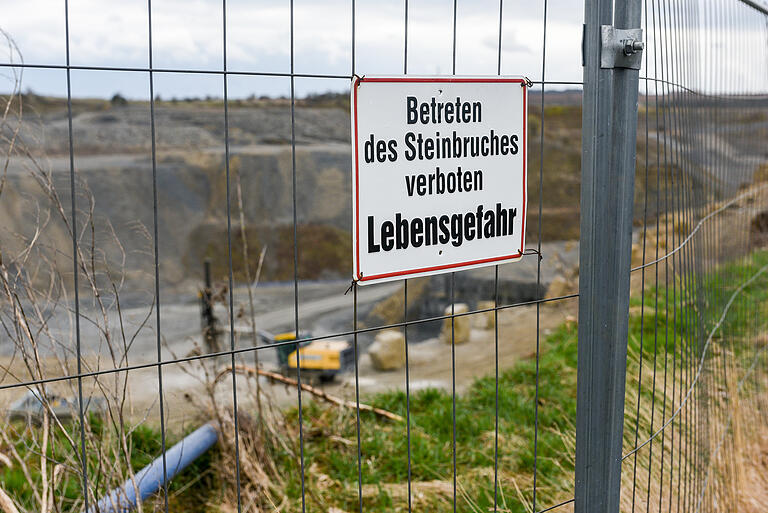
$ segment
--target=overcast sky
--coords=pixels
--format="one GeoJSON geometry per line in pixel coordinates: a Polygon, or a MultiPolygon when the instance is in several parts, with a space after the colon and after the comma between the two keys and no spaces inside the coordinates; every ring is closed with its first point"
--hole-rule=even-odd
{"type": "MultiPolygon", "coordinates": [[[[146,0],[70,0],[70,39],[72,64],[127,67],[148,67],[148,20],[146,0]]],[[[221,69],[223,64],[222,0],[153,0],[152,8],[154,68],[180,69],[221,69]]],[[[288,0],[228,0],[227,5],[227,35],[228,69],[234,71],[290,72],[290,13],[288,0]]],[[[297,73],[351,74],[351,0],[294,1],[295,69],[297,73]]],[[[401,74],[403,69],[404,27],[404,0],[388,1],[360,0],[356,1],[356,73],[361,74],[401,74]]],[[[64,64],[66,59],[64,9],[63,0],[12,0],[3,10],[0,26],[15,39],[27,64],[64,64]]],[[[452,70],[452,0],[410,0],[408,44],[409,74],[450,74],[452,70]]],[[[526,0],[504,1],[502,73],[540,79],[542,71],[543,3],[526,0]]],[[[457,74],[497,74],[498,0],[478,1],[458,1],[457,44],[457,74]]],[[[580,45],[583,8],[578,0],[550,0],[548,5],[547,80],[581,81],[580,45]]],[[[149,77],[142,73],[72,71],[73,96],[110,96],[118,91],[126,97],[147,98],[149,77]]],[[[216,75],[156,74],[155,92],[165,98],[222,94],[222,78],[216,75]]],[[[231,76],[228,89],[232,97],[266,94],[288,94],[287,79],[231,76]]],[[[59,96],[67,91],[64,72],[25,69],[23,89],[59,96]]],[[[298,94],[347,89],[347,80],[321,79],[299,79],[296,84],[298,94]]]]}
{"type": "MultiPolygon", "coordinates": [[[[679,68],[697,65],[699,75],[690,74],[697,87],[721,91],[765,91],[768,86],[768,63],[765,58],[768,36],[764,18],[736,0],[725,2],[733,12],[695,21],[687,32],[690,40],[680,39],[685,55],[671,54],[672,63],[679,68]],[[722,18],[738,29],[729,31],[715,26],[722,18]]],[[[69,0],[71,61],[74,65],[148,68],[148,0],[69,0]]],[[[154,68],[221,70],[223,65],[223,21],[221,0],[152,0],[154,68]]],[[[233,71],[290,72],[290,13],[288,0],[228,0],[227,5],[228,70],[233,71]]],[[[350,75],[352,67],[352,0],[294,0],[295,72],[350,75]]],[[[403,69],[404,27],[404,0],[356,0],[356,73],[361,74],[401,74],[403,69]]],[[[65,64],[64,0],[5,0],[0,26],[15,39],[27,64],[65,64]]],[[[411,0],[409,4],[408,72],[415,74],[452,74],[453,0],[411,0]]],[[[497,74],[498,0],[458,0],[456,75],[497,74]]],[[[542,79],[543,1],[505,0],[503,18],[502,73],[542,79]]],[[[581,81],[581,56],[583,0],[548,0],[545,78],[549,81],[581,81]]],[[[149,84],[147,73],[72,71],[72,94],[77,97],[110,97],[116,92],[130,98],[147,99],[149,84]]],[[[155,92],[164,98],[222,96],[222,75],[155,73],[155,92]]],[[[284,77],[229,76],[229,97],[289,94],[289,81],[284,77]]],[[[50,95],[66,95],[66,76],[63,70],[25,69],[22,89],[50,95]]],[[[296,79],[297,94],[348,90],[348,79],[296,79]]],[[[685,80],[651,60],[648,75],[679,81],[685,80]]],[[[660,43],[668,38],[659,15],[656,36],[660,43]]],[[[654,34],[650,29],[645,37],[649,56],[653,56],[654,34]]],[[[713,9],[704,1],[700,17],[713,9]]],[[[0,82],[0,91],[9,90],[8,79],[0,82]]],[[[4,49],[2,61],[9,62],[8,51],[4,49]]]]}

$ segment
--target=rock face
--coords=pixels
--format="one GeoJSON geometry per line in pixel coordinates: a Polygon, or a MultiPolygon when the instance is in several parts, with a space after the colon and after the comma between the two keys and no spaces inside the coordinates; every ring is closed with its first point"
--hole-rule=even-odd
{"type": "MultiPolygon", "coordinates": [[[[455,343],[459,344],[468,342],[470,338],[471,328],[471,316],[453,317],[453,338],[455,343]]],[[[452,318],[443,319],[443,323],[440,337],[443,342],[450,344],[452,337],[452,318]]],[[[469,306],[465,303],[455,303],[453,313],[457,314],[469,312],[469,306]]],[[[444,309],[444,315],[451,315],[452,311],[450,305],[444,309]]]]}
{"type": "Polygon", "coordinates": [[[398,330],[386,330],[379,333],[375,338],[373,344],[369,347],[368,351],[372,364],[376,370],[383,371],[401,369],[405,364],[405,342],[403,333],[398,330]]]}
{"type": "MultiPolygon", "coordinates": [[[[552,281],[549,286],[546,293],[546,298],[553,298],[565,296],[574,293],[578,291],[578,282],[575,278],[571,279],[565,276],[556,276],[552,281]]],[[[554,302],[550,304],[554,306],[558,303],[554,302]]],[[[549,303],[544,303],[548,305],[549,303]]]]}
{"type": "MultiPolygon", "coordinates": [[[[156,184],[158,200],[158,230],[161,285],[168,290],[199,285],[203,259],[212,260],[214,280],[228,277],[225,145],[221,108],[193,102],[159,102],[156,106],[157,174],[153,181],[148,103],[82,103],[77,100],[73,125],[78,176],[76,191],[79,209],[93,199],[94,233],[98,250],[108,262],[112,273],[125,279],[132,291],[152,287],[152,263],[153,191],[156,184]]],[[[290,103],[269,100],[257,107],[230,103],[230,169],[233,187],[242,188],[242,213],[251,260],[258,260],[260,249],[268,247],[261,276],[266,281],[292,279],[293,213],[293,171],[290,103]]],[[[301,279],[334,279],[349,274],[351,249],[341,248],[335,255],[333,245],[338,239],[348,240],[351,229],[351,164],[349,144],[349,112],[347,108],[296,106],[296,215],[299,223],[301,251],[311,248],[316,254],[302,254],[307,269],[299,270],[301,279]]],[[[8,242],[36,234],[28,213],[51,207],[48,196],[31,172],[29,159],[19,154],[8,161],[7,184],[0,202],[0,239],[9,255],[21,250],[8,242]]],[[[65,103],[58,102],[39,116],[26,115],[19,136],[46,168],[64,206],[70,204],[69,159],[69,136],[65,103]]],[[[62,222],[50,222],[39,240],[50,248],[67,247],[68,231],[62,222]]],[[[71,274],[71,262],[65,257],[55,263],[64,275],[71,274]]],[[[246,266],[233,247],[234,273],[246,266]]],[[[232,226],[232,244],[240,240],[240,223],[232,226]]],[[[230,209],[233,219],[240,219],[240,205],[235,202],[230,209]]],[[[6,126],[0,126],[0,133],[8,137],[6,126]]]]}
{"type": "MultiPolygon", "coordinates": [[[[495,326],[495,318],[494,311],[490,311],[481,313],[472,316],[473,322],[473,326],[482,330],[492,330],[495,326]]],[[[485,310],[494,308],[496,302],[487,300],[478,301],[477,306],[477,310],[485,310]]]]}

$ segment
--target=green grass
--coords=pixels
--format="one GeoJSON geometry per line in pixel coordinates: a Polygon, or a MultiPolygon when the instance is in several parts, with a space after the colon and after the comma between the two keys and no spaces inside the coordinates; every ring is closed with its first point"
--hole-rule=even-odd
{"type": "MultiPolygon", "coordinates": [[[[654,366],[660,381],[665,365],[697,362],[705,340],[733,292],[768,263],[768,252],[760,252],[702,277],[697,284],[709,292],[705,301],[695,304],[689,301],[691,282],[682,278],[664,287],[647,286],[644,296],[632,298],[629,326],[625,450],[634,442],[639,364],[642,356],[644,379],[639,393],[642,404],[649,405],[654,394],[658,405],[664,397],[669,408],[673,398],[651,382],[654,366]],[[696,318],[707,319],[706,326],[692,321],[696,318]],[[644,304],[645,313],[641,318],[639,305],[644,304]]],[[[574,430],[576,411],[577,326],[568,322],[542,340],[539,364],[537,463],[537,506],[542,507],[573,497],[574,430]]],[[[357,426],[355,413],[308,400],[303,407],[303,425],[307,508],[311,511],[327,511],[331,507],[354,512],[358,506],[357,426]]],[[[536,360],[527,358],[500,373],[498,384],[499,440],[499,502],[503,511],[526,512],[532,501],[534,462],[536,360]]],[[[490,375],[476,379],[463,393],[456,395],[455,414],[456,431],[457,507],[458,511],[488,511],[494,503],[494,467],[496,380],[490,375]]],[[[410,397],[411,467],[413,483],[441,481],[442,489],[421,495],[418,510],[451,511],[453,478],[453,405],[451,393],[436,389],[414,390],[410,397]]],[[[407,511],[405,488],[408,476],[408,443],[405,423],[391,422],[362,411],[360,424],[362,475],[365,511],[407,511]]],[[[768,273],[763,274],[738,294],[707,352],[707,358],[720,358],[727,353],[741,371],[748,368],[756,352],[751,336],[764,331],[768,299],[768,273]]],[[[171,511],[210,512],[210,505],[220,503],[226,482],[213,474],[219,454],[216,448],[175,479],[170,488],[172,494],[171,511]]],[[[301,486],[299,461],[282,449],[275,449],[277,467],[284,470],[287,511],[300,511],[301,486]]],[[[132,464],[138,470],[161,452],[157,429],[141,426],[132,433],[132,464]]],[[[0,470],[0,484],[24,505],[30,504],[30,492],[18,468],[0,470]]],[[[360,398],[371,404],[406,417],[406,395],[395,391],[360,398]]],[[[80,492],[78,476],[68,472],[60,492],[74,500],[80,492]]],[[[298,444],[298,411],[294,408],[286,412],[289,430],[286,436],[298,444]]],[[[641,441],[659,427],[658,412],[654,426],[650,426],[647,409],[643,408],[639,425],[641,441]]],[[[109,441],[109,427],[92,417],[91,428],[109,441]]],[[[68,450],[59,435],[55,451],[68,450]]],[[[23,436],[16,445],[20,451],[26,450],[23,436]]]]}
{"type": "MultiPolygon", "coordinates": [[[[648,286],[643,297],[632,297],[629,327],[625,440],[630,447],[633,442],[639,363],[642,355],[645,376],[641,388],[640,441],[653,432],[647,413],[654,394],[657,410],[666,398],[659,389],[665,366],[671,381],[673,364],[678,371],[684,365],[695,370],[706,339],[735,290],[768,263],[768,252],[757,252],[741,262],[721,267],[697,283],[681,278],[665,287],[648,286]],[[708,292],[700,305],[690,302],[695,285],[708,292]],[[654,366],[658,377],[655,393],[651,377],[654,366]],[[639,307],[644,301],[645,311],[641,318],[639,307]]],[[[573,496],[573,442],[576,408],[577,326],[564,325],[542,341],[539,363],[539,425],[537,455],[537,504],[542,508],[573,496]]],[[[534,460],[534,413],[536,362],[532,359],[518,362],[514,367],[499,374],[499,482],[507,511],[522,512],[532,503],[532,480],[534,460]]],[[[456,460],[459,485],[471,498],[458,494],[459,511],[484,511],[493,506],[493,472],[495,405],[495,380],[492,375],[475,380],[468,390],[456,398],[456,460]]],[[[342,484],[325,497],[307,499],[321,506],[335,505],[349,512],[357,508],[357,446],[335,444],[327,435],[332,433],[356,443],[356,423],[353,415],[329,411],[311,402],[304,411],[305,431],[320,433],[305,444],[306,466],[342,484]],[[340,487],[348,491],[342,498],[337,492],[340,487]]],[[[412,481],[442,480],[452,485],[452,395],[440,390],[421,390],[411,394],[412,481]]],[[[707,351],[706,361],[728,351],[738,369],[747,369],[755,355],[755,346],[746,339],[764,329],[768,299],[768,273],[764,273],[737,295],[707,351]]],[[[380,421],[370,415],[361,415],[362,484],[404,483],[407,478],[407,441],[404,426],[380,421]]],[[[362,399],[404,416],[406,412],[404,392],[391,392],[362,399]]],[[[385,492],[364,497],[366,511],[391,511],[394,502],[385,492]]],[[[673,399],[681,398],[679,384],[674,398],[671,385],[667,387],[666,405],[670,412],[673,399]]],[[[450,510],[449,502],[437,502],[438,510],[450,510]]],[[[656,411],[653,429],[659,429],[661,414],[656,411]]],[[[394,509],[405,505],[401,496],[394,509]]],[[[313,473],[308,473],[309,487],[313,482],[313,473]]]]}
{"type": "MultiPolygon", "coordinates": [[[[176,511],[194,511],[200,504],[200,499],[206,497],[216,485],[215,478],[208,472],[217,453],[217,449],[213,449],[194,462],[174,479],[168,487],[176,511]],[[194,481],[201,485],[197,488],[191,488],[184,493],[176,493],[183,490],[194,481]]],[[[39,443],[41,428],[26,425],[21,421],[3,427],[15,437],[14,446],[28,467],[36,489],[41,491],[40,456],[39,443]]],[[[131,464],[135,471],[142,469],[161,454],[161,437],[158,429],[144,425],[135,426],[129,438],[131,464]]],[[[22,511],[36,511],[37,505],[27,479],[16,460],[13,466],[0,468],[0,484],[14,499],[22,511]]],[[[52,464],[61,461],[75,466],[79,460],[74,455],[79,453],[79,445],[74,451],[61,430],[52,429],[53,435],[46,454],[49,461],[48,472],[52,472],[52,464]]],[[[82,496],[82,484],[79,474],[65,468],[60,484],[56,490],[57,503],[60,497],[64,511],[75,511],[72,507],[82,496]]],[[[85,448],[91,454],[100,449],[99,445],[110,446],[114,444],[113,428],[96,415],[91,415],[88,421],[94,438],[85,448]]],[[[116,482],[105,483],[96,457],[88,458],[88,473],[91,486],[95,486],[101,496],[124,481],[125,477],[120,477],[116,482]]],[[[79,425],[66,425],[67,434],[71,440],[79,444],[79,425]]],[[[166,444],[170,447],[189,433],[167,434],[166,444]]],[[[0,442],[0,451],[11,457],[11,449],[0,442]]],[[[124,468],[123,462],[113,462],[108,459],[107,463],[124,468]]]]}
{"type": "MultiPolygon", "coordinates": [[[[768,271],[758,275],[759,271],[768,264],[768,251],[754,252],[742,262],[721,267],[714,272],[703,276],[701,283],[694,283],[691,277],[678,278],[665,287],[647,287],[642,299],[634,296],[630,302],[631,309],[628,352],[631,357],[640,357],[642,332],[642,357],[646,363],[653,360],[654,351],[668,354],[668,359],[687,357],[699,358],[707,337],[714,328],[728,302],[739,287],[758,274],[756,279],[744,287],[735,297],[721,325],[714,333],[710,350],[721,341],[726,341],[728,349],[738,356],[754,348],[740,342],[764,327],[765,312],[768,305],[768,271]],[[695,286],[709,292],[698,304],[693,301],[695,286]],[[645,311],[641,319],[640,308],[642,304],[645,311]]],[[[647,275],[646,280],[653,280],[653,275],[647,275]]],[[[660,279],[664,282],[665,278],[662,272],[660,279]]]]}
{"type": "MultiPolygon", "coordinates": [[[[576,326],[563,326],[545,340],[540,361],[540,397],[538,451],[538,470],[543,475],[558,475],[539,496],[539,500],[553,500],[567,495],[572,487],[573,455],[565,433],[572,432],[576,413],[576,326]]],[[[500,482],[504,486],[507,506],[512,511],[524,511],[510,480],[510,475],[520,482],[530,482],[533,474],[536,364],[534,360],[525,360],[499,375],[499,444],[500,482]]],[[[493,475],[496,390],[494,375],[476,379],[468,390],[456,397],[456,465],[459,482],[472,492],[473,507],[484,511],[493,506],[493,475]]],[[[452,484],[453,407],[451,394],[436,388],[412,392],[410,399],[412,481],[442,480],[452,484]]],[[[362,484],[406,483],[408,464],[406,428],[403,424],[382,421],[365,413],[361,419],[361,440],[363,461],[362,484]]],[[[357,445],[341,446],[325,435],[311,438],[305,445],[305,465],[316,469],[348,488],[357,484],[357,445]]],[[[377,394],[365,400],[376,406],[406,416],[406,397],[404,391],[377,394]]],[[[332,424],[323,414],[325,410],[311,402],[303,411],[307,432],[322,431],[332,424]]],[[[350,418],[338,423],[342,430],[336,435],[356,442],[356,427],[354,415],[333,412],[350,418]]],[[[386,494],[365,498],[367,511],[388,511],[392,504],[386,494]]],[[[346,510],[355,509],[357,494],[351,493],[339,506],[346,510]]],[[[471,507],[460,496],[461,510],[471,507]]],[[[532,499],[530,489],[522,492],[528,500],[532,499]]]]}

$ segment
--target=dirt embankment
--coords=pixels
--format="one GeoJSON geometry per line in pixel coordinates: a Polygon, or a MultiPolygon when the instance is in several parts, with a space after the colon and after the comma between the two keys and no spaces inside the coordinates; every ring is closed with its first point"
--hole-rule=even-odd
{"type": "MultiPolygon", "coordinates": [[[[230,197],[227,197],[223,104],[218,100],[160,101],[155,104],[156,156],[153,169],[151,122],[148,102],[74,100],[73,137],[77,201],[81,211],[93,207],[95,244],[112,260],[112,271],[139,287],[151,287],[153,278],[152,235],[154,224],[153,186],[156,181],[162,285],[172,289],[202,277],[202,259],[211,258],[216,277],[225,278],[227,270],[227,198],[233,224],[233,263],[236,280],[244,277],[247,264],[242,254],[243,240],[253,256],[268,247],[262,277],[266,280],[292,279],[294,174],[291,147],[291,109],[286,99],[232,100],[229,111],[230,197]],[[241,208],[245,238],[240,232],[241,208]]],[[[350,273],[351,189],[351,164],[348,108],[344,96],[331,96],[297,101],[295,117],[296,166],[295,187],[300,279],[323,279],[345,277],[350,273]]],[[[532,105],[529,119],[530,201],[535,206],[541,185],[544,189],[543,232],[545,240],[570,240],[578,234],[578,180],[580,108],[575,93],[554,95],[544,113],[532,105]],[[544,184],[538,182],[542,117],[547,121],[544,184]]],[[[50,172],[63,205],[69,205],[69,136],[66,101],[26,95],[24,119],[19,132],[19,142],[28,148],[42,171],[50,172]]],[[[14,157],[10,162],[0,214],[6,233],[32,234],[35,222],[29,217],[38,205],[45,212],[48,202],[31,173],[36,167],[28,157],[14,157]]],[[[64,247],[68,238],[64,223],[50,223],[42,235],[54,247],[64,247]]],[[[529,210],[528,238],[538,238],[537,208],[529,210]]],[[[64,258],[61,266],[72,267],[64,258]]]]}

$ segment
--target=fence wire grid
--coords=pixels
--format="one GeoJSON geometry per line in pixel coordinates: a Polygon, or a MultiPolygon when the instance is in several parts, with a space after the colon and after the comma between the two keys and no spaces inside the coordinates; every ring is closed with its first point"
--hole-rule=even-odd
{"type": "MultiPolygon", "coordinates": [[[[382,39],[380,52],[398,57],[398,69],[377,69],[377,59],[359,59],[359,11],[371,6],[353,0],[328,30],[349,31],[349,69],[319,70],[306,56],[297,67],[296,18],[314,13],[309,5],[283,4],[290,61],[271,69],[228,68],[228,26],[242,12],[220,2],[221,67],[156,66],[152,0],[146,2],[147,65],[72,63],[70,1],[61,2],[65,62],[26,62],[9,32],[7,58],[0,64],[9,84],[1,130],[5,166],[0,184],[2,306],[0,310],[0,401],[7,413],[0,442],[0,507],[5,511],[329,511],[573,511],[579,481],[575,474],[576,414],[581,126],[581,81],[564,79],[547,61],[553,51],[580,59],[578,48],[552,48],[551,17],[564,3],[544,0],[532,7],[505,1],[483,3],[484,38],[495,51],[484,74],[528,74],[532,79],[529,110],[528,245],[521,263],[365,287],[351,283],[351,161],[347,90],[356,74],[413,73],[414,51],[420,68],[458,75],[475,64],[458,34],[469,2],[395,2],[401,43],[382,39]],[[355,357],[348,372],[327,383],[301,368],[282,373],[274,353],[341,339],[349,343],[355,357]],[[216,446],[181,473],[169,449],[202,425],[214,427],[216,446]],[[384,333],[401,335],[404,366],[387,372],[377,371],[368,352],[384,333]],[[98,75],[118,91],[123,83],[145,83],[143,98],[86,99],[76,90],[98,75]],[[539,69],[519,70],[505,60],[505,45],[516,46],[520,34],[538,35],[539,69]],[[443,52],[433,56],[413,40],[428,8],[442,24],[443,52]],[[58,85],[61,95],[37,95],[25,88],[24,76],[37,73],[58,85]],[[221,86],[216,96],[171,99],[177,81],[192,91],[221,86]],[[541,25],[528,31],[515,16],[518,8],[539,10],[541,25]],[[293,333],[267,345],[262,331],[293,333]],[[210,317],[201,330],[198,290],[210,317]],[[205,286],[201,269],[207,259],[213,279],[205,286]],[[156,458],[154,478],[139,472],[156,458]],[[299,94],[328,89],[342,94],[299,94]],[[157,484],[145,495],[143,479],[157,484]]],[[[757,3],[734,0],[649,0],[642,2],[643,54],[639,83],[634,197],[620,199],[634,204],[631,256],[625,398],[620,511],[760,511],[765,497],[768,252],[768,9],[757,3]]]]}
{"type": "Polygon", "coordinates": [[[633,245],[633,272],[640,281],[640,299],[630,307],[630,323],[639,322],[639,337],[628,342],[637,345],[636,358],[628,359],[624,447],[622,459],[622,510],[719,511],[761,508],[747,476],[758,445],[749,425],[764,424],[764,417],[765,313],[759,299],[766,263],[753,255],[760,242],[758,214],[765,209],[765,186],[759,175],[765,160],[757,148],[766,133],[747,119],[765,114],[767,23],[765,10],[747,2],[648,2],[643,5],[643,22],[648,48],[639,80],[643,98],[640,106],[638,132],[644,132],[644,145],[638,145],[638,180],[645,184],[642,211],[642,229],[633,245]]]}

